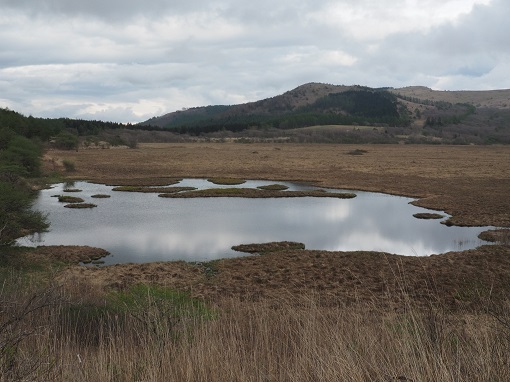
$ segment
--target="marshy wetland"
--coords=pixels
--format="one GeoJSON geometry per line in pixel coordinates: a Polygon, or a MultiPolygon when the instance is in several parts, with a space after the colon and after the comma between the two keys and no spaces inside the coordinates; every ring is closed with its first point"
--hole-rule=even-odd
{"type": "MultiPolygon", "coordinates": [[[[256,214],[270,204],[288,204],[290,212],[308,211],[309,215],[293,218],[307,222],[313,211],[339,221],[355,203],[390,203],[378,213],[386,219],[381,231],[392,230],[393,201],[402,207],[395,218],[404,237],[413,224],[437,227],[448,232],[465,227],[480,230],[484,226],[502,227],[481,236],[494,244],[460,248],[436,255],[408,256],[362,249],[364,244],[373,242],[363,208],[352,215],[363,221],[363,235],[355,239],[356,250],[318,250],[310,242],[303,248],[306,232],[293,242],[283,234],[258,238],[235,237],[237,256],[205,261],[166,261],[114,264],[97,267],[79,265],[105,257],[105,250],[84,246],[42,246],[35,248],[13,248],[1,257],[6,288],[0,290],[4,315],[22,319],[4,327],[3,338],[23,338],[9,373],[31,371],[34,380],[83,381],[153,380],[212,381],[495,381],[510,381],[508,362],[510,343],[510,248],[509,244],[510,208],[508,203],[510,147],[454,146],[238,144],[195,143],[191,144],[140,144],[137,149],[61,151],[47,151],[45,162],[51,172],[64,160],[74,163],[74,171],[65,173],[66,178],[76,182],[42,191],[58,214],[66,214],[84,226],[94,215],[108,221],[108,209],[117,206],[111,214],[124,217],[133,232],[140,223],[131,213],[136,201],[161,208],[158,214],[186,210],[175,205],[202,203],[195,211],[199,218],[218,205],[236,210],[228,203],[239,199],[253,206],[256,214]],[[357,195],[349,199],[304,196],[293,198],[232,198],[232,189],[249,189],[253,192],[309,192],[290,188],[291,183],[348,191],[357,195]],[[172,181],[191,178],[210,189],[212,178],[262,179],[270,190],[261,190],[251,183],[220,185],[215,197],[161,198],[155,188],[167,195],[202,190],[175,190],[187,184],[172,181]],[[98,205],[94,209],[70,210],[52,194],[73,196],[98,205]],[[312,203],[309,209],[291,204],[312,203]],[[82,190],[68,194],[62,188],[82,190]],[[432,209],[443,217],[428,215],[432,209]],[[114,185],[127,189],[113,192],[114,185]],[[286,190],[273,184],[290,185],[286,190]],[[126,208],[117,208],[122,199],[126,208]]],[[[309,230],[325,237],[344,235],[338,227],[332,232],[310,225],[309,230]]],[[[132,234],[108,231],[118,242],[130,241],[132,234]]],[[[1,360],[12,360],[9,348],[0,355],[1,360]]],[[[210,219],[208,227],[215,232],[217,219],[210,219]]],[[[203,254],[213,253],[213,245],[206,245],[203,254]]],[[[177,220],[184,224],[188,218],[182,213],[177,220]]],[[[272,220],[266,214],[263,226],[272,220]]]]}

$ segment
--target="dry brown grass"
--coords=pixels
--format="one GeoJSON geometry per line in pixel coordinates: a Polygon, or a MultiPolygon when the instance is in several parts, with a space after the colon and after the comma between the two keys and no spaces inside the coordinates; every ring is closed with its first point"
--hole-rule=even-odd
{"type": "Polygon", "coordinates": [[[383,192],[420,198],[417,204],[424,207],[445,211],[453,216],[453,224],[510,226],[508,195],[510,188],[510,146],[466,146],[352,145],[246,144],[220,144],[190,143],[186,144],[140,144],[139,149],[112,150],[50,151],[45,157],[57,159],[66,158],[76,163],[75,178],[88,179],[127,184],[153,183],[162,185],[167,178],[200,177],[226,177],[248,179],[288,180],[313,182],[328,187],[383,192]],[[344,155],[356,149],[363,149],[368,152],[363,155],[344,155]]]}
{"type": "MultiPolygon", "coordinates": [[[[498,245],[422,258],[370,252],[336,252],[293,250],[201,263],[183,262],[117,265],[100,268],[69,266],[52,277],[65,289],[56,311],[45,308],[23,318],[19,328],[38,327],[37,334],[23,338],[15,358],[18,363],[0,377],[10,381],[14,371],[30,367],[29,360],[36,359],[39,365],[30,380],[79,381],[379,381],[509,381],[508,355],[510,347],[510,246],[498,245]],[[103,308],[111,291],[124,291],[139,283],[185,291],[209,305],[215,313],[211,316],[195,316],[169,321],[168,311],[149,298],[144,314],[104,314],[94,327],[72,324],[61,314],[69,303],[103,308]]],[[[143,145],[133,150],[94,150],[75,152],[49,152],[50,157],[71,159],[76,165],[76,177],[107,182],[120,178],[127,184],[163,184],[171,177],[230,177],[234,178],[308,181],[331,187],[388,192],[422,198],[419,204],[453,213],[456,224],[489,224],[510,226],[508,198],[510,147],[381,146],[186,144],[182,145],[143,145]],[[363,155],[344,155],[360,147],[368,151],[363,155]]],[[[75,262],[87,257],[88,248],[47,247],[29,251],[23,263],[73,257],[75,262]]],[[[23,304],[27,294],[7,293],[0,299],[23,304]]],[[[2,309],[0,320],[17,310],[2,309]]],[[[0,339],[10,337],[3,332],[0,339]]]]}
{"type": "Polygon", "coordinates": [[[11,333],[0,332],[0,338],[16,339],[27,328],[36,328],[37,335],[30,335],[17,345],[15,355],[0,346],[0,361],[12,362],[0,366],[0,381],[67,381],[339,381],[506,381],[510,376],[508,367],[509,328],[498,323],[497,318],[507,319],[508,315],[492,316],[486,313],[462,313],[453,315],[441,308],[431,306],[428,310],[415,309],[411,299],[400,291],[403,308],[400,312],[381,311],[367,300],[348,309],[341,307],[323,308],[314,294],[282,296],[277,300],[248,304],[236,299],[228,299],[216,307],[214,315],[187,315],[175,309],[178,319],[169,319],[169,311],[148,296],[143,312],[91,315],[83,311],[76,321],[68,307],[73,303],[61,294],[46,294],[32,301],[30,295],[19,293],[17,302],[6,301],[0,293],[6,315],[25,312],[11,333]],[[97,331],[83,330],[92,322],[97,331]],[[26,307],[36,309],[27,312],[26,307]]]}

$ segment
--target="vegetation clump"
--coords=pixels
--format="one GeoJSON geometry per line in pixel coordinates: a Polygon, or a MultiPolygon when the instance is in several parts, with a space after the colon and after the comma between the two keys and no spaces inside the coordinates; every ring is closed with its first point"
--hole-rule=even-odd
{"type": "Polygon", "coordinates": [[[138,186],[119,186],[112,189],[114,191],[128,192],[151,193],[175,193],[179,192],[196,190],[196,187],[160,187],[138,186]]]}
{"type": "Polygon", "coordinates": [[[349,150],[348,155],[362,155],[368,153],[368,151],[366,150],[360,149],[356,149],[351,151],[350,152],[349,150]]]}
{"type": "Polygon", "coordinates": [[[77,197],[70,196],[66,195],[59,195],[58,197],[58,201],[62,203],[83,203],[84,201],[84,199],[77,197]]]}
{"type": "Polygon", "coordinates": [[[162,177],[152,178],[148,177],[146,178],[133,178],[111,179],[107,182],[101,181],[97,181],[97,183],[106,184],[112,186],[148,186],[146,187],[155,186],[167,186],[174,185],[182,181],[182,178],[170,178],[162,177]]]}
{"type": "Polygon", "coordinates": [[[422,219],[440,219],[444,218],[444,216],[440,214],[436,213],[417,213],[413,215],[415,218],[422,219]]]}
{"type": "Polygon", "coordinates": [[[237,185],[244,184],[246,181],[242,179],[234,178],[220,177],[216,177],[218,178],[212,178],[208,179],[208,181],[214,184],[221,185],[237,185]]]}
{"type": "Polygon", "coordinates": [[[97,205],[90,203],[71,203],[64,206],[65,208],[82,209],[93,208],[97,207],[97,205]]]}
{"type": "Polygon", "coordinates": [[[329,192],[325,192],[324,190],[302,191],[289,191],[283,192],[272,190],[263,190],[255,188],[210,188],[212,189],[207,189],[171,194],[161,194],[160,197],[175,198],[217,197],[232,197],[255,198],[279,198],[302,197],[328,197],[333,198],[348,199],[356,197],[356,194],[352,193],[338,192],[339,193],[329,192]]]}
{"type": "Polygon", "coordinates": [[[91,196],[93,198],[110,198],[111,196],[107,194],[96,194],[91,196]]]}
{"type": "Polygon", "coordinates": [[[76,167],[74,163],[75,162],[73,162],[69,160],[63,160],[63,162],[62,162],[66,172],[72,172],[76,171],[76,167]]]}
{"type": "Polygon", "coordinates": [[[28,180],[40,175],[42,147],[36,134],[31,135],[23,130],[23,126],[29,128],[25,125],[18,126],[18,114],[8,110],[0,109],[0,245],[8,245],[14,243],[15,239],[32,233],[45,231],[49,226],[46,215],[40,212],[31,210],[35,199],[35,194],[28,180]],[[27,138],[32,136],[34,139],[27,138]]]}
{"type": "Polygon", "coordinates": [[[75,193],[82,192],[82,190],[81,189],[71,188],[67,188],[63,190],[64,192],[75,193]]]}
{"type": "Polygon", "coordinates": [[[266,253],[279,251],[286,250],[305,250],[305,244],[299,242],[281,241],[279,242],[272,242],[256,244],[244,244],[232,246],[232,250],[248,253],[266,253]]]}
{"type": "Polygon", "coordinates": [[[509,246],[510,244],[510,229],[497,229],[493,230],[490,230],[482,232],[478,235],[478,238],[485,241],[496,243],[501,245],[505,245],[509,246]]]}
{"type": "Polygon", "coordinates": [[[280,190],[281,191],[289,189],[287,188],[289,187],[284,185],[278,184],[272,184],[270,185],[260,186],[256,187],[263,190],[269,190],[276,191],[280,190]]]}

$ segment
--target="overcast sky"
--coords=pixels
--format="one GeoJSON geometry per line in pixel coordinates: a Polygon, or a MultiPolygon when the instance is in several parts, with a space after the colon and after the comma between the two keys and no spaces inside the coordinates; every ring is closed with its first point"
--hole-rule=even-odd
{"type": "Polygon", "coordinates": [[[421,85],[443,90],[480,90],[510,88],[510,0],[205,0],[0,0],[0,106],[38,117],[65,117],[127,122],[137,122],[186,107],[242,103],[274,96],[308,82],[321,82],[339,85],[359,84],[373,87],[421,85]]]}

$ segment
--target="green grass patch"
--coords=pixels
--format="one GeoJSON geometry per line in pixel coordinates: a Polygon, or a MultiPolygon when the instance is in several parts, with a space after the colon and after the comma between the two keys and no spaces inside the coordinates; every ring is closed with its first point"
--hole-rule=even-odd
{"type": "Polygon", "coordinates": [[[220,177],[216,177],[218,178],[214,178],[206,179],[210,182],[214,184],[221,185],[237,185],[244,184],[246,181],[242,179],[236,178],[220,177]]]}
{"type": "Polygon", "coordinates": [[[59,195],[58,197],[58,201],[62,203],[83,203],[84,201],[84,199],[77,197],[70,196],[66,195],[59,195]]]}
{"type": "Polygon", "coordinates": [[[155,306],[161,309],[172,316],[183,317],[192,317],[196,318],[201,317],[212,317],[212,311],[200,300],[191,298],[189,294],[165,287],[154,285],[140,284],[136,284],[125,290],[111,292],[108,298],[108,304],[117,311],[132,312],[144,312],[155,306]]]}
{"type": "Polygon", "coordinates": [[[158,340],[159,336],[166,336],[170,333],[174,340],[188,334],[189,326],[178,327],[179,323],[185,321],[193,323],[203,319],[212,319],[216,317],[215,313],[200,300],[191,298],[189,294],[161,286],[142,284],[135,284],[126,289],[112,291],[101,302],[85,303],[78,301],[70,304],[62,309],[62,317],[67,324],[66,328],[70,331],[69,335],[77,342],[83,344],[97,344],[100,340],[100,332],[107,330],[111,333],[125,333],[124,328],[134,329],[154,335],[154,340],[158,340]]]}
{"type": "Polygon", "coordinates": [[[279,184],[270,184],[272,185],[259,186],[258,189],[266,190],[279,191],[287,190],[288,188],[287,186],[279,184]]]}

